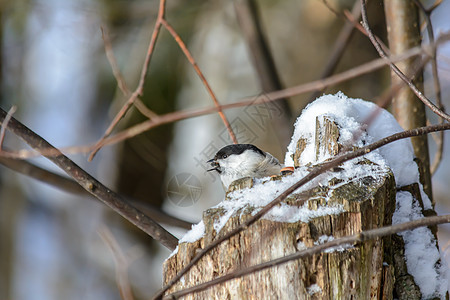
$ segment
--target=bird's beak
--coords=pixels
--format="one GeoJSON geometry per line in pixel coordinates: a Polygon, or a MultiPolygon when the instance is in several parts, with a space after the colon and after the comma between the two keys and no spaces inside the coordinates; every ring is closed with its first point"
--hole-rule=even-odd
{"type": "Polygon", "coordinates": [[[216,161],[214,160],[216,159],[212,159],[206,162],[209,163],[213,168],[206,171],[210,172],[208,171],[214,171],[214,170],[220,173],[221,173],[220,166],[218,162],[216,161]]]}

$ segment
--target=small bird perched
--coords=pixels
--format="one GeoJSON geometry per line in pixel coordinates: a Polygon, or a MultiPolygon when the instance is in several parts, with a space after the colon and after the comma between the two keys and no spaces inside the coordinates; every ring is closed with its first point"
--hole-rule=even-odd
{"type": "Polygon", "coordinates": [[[223,185],[226,191],[233,181],[245,177],[264,177],[279,174],[282,167],[278,160],[269,153],[263,151],[251,144],[232,144],[224,147],[217,152],[213,159],[210,160],[206,163],[210,163],[213,168],[207,171],[217,171],[219,174],[223,185]]]}

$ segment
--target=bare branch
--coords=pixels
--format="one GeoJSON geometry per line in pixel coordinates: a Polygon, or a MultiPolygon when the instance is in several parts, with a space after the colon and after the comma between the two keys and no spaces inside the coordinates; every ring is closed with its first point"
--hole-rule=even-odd
{"type": "Polygon", "coordinates": [[[164,19],[162,19],[161,22],[163,26],[167,29],[179,46],[194,69],[204,85],[213,101],[215,106],[218,108],[218,113],[227,129],[231,139],[234,144],[237,144],[238,142],[229,122],[224,113],[212,89],[189,51],[181,38],[169,23],[164,19]]]}
{"type": "MultiPolygon", "coordinates": [[[[444,112],[436,106],[415,86],[412,81],[408,79],[406,75],[401,71],[399,69],[394,63],[390,62],[389,61],[389,65],[394,72],[407,84],[417,97],[435,113],[439,116],[443,118],[448,121],[450,121],[450,116],[444,112]]],[[[369,38],[381,57],[387,60],[388,57],[381,47],[377,40],[374,36],[368,24],[365,0],[361,0],[362,15],[363,25],[369,35],[369,38]]]]}
{"type": "Polygon", "coordinates": [[[5,136],[7,125],[10,120],[12,116],[15,112],[17,108],[16,106],[12,106],[8,112],[3,123],[1,124],[0,137],[0,150],[1,152],[3,148],[3,144],[5,136]]]}
{"type": "MultiPolygon", "coordinates": [[[[361,75],[382,67],[389,63],[383,58],[381,58],[335,75],[323,80],[318,80],[266,94],[262,96],[245,98],[238,102],[222,105],[220,106],[223,110],[250,105],[256,105],[304,93],[322,89],[326,87],[361,75]]],[[[166,114],[159,117],[158,120],[148,120],[120,132],[104,140],[101,145],[102,146],[119,142],[137,135],[160,125],[180,120],[199,116],[219,111],[217,107],[206,108],[194,110],[179,111],[166,114]]],[[[426,46],[424,47],[415,47],[398,56],[393,56],[390,60],[392,63],[398,61],[425,53],[422,49],[428,49],[426,46]]],[[[440,43],[450,38],[450,34],[446,33],[436,43],[440,43]]]]}
{"type": "Polygon", "coordinates": [[[431,12],[439,6],[442,2],[442,0],[436,0],[435,2],[427,11],[431,13],[431,12]]]}
{"type": "MultiPolygon", "coordinates": [[[[329,76],[333,73],[343,54],[346,48],[349,44],[350,39],[352,36],[356,27],[355,24],[360,25],[356,21],[354,23],[349,19],[344,25],[341,30],[334,43],[333,48],[326,64],[320,76],[321,79],[324,79],[329,76]]],[[[361,11],[360,6],[360,2],[356,0],[352,9],[352,20],[357,20],[360,18],[361,11]]],[[[318,90],[313,92],[309,98],[308,102],[310,102],[319,96],[324,90],[318,90]]],[[[335,11],[333,7],[329,4],[327,0],[322,0],[327,8],[338,16],[340,16],[339,12],[335,11]]]]}
{"type": "MultiPolygon", "coordinates": [[[[175,40],[194,68],[210,95],[216,107],[218,107],[218,112],[228,131],[233,143],[237,143],[236,137],[215,95],[212,90],[183,41],[176,32],[165,19],[165,4],[166,0],[160,0],[160,4],[157,18],[154,30],[151,38],[142,70],[138,86],[132,94],[125,85],[122,90],[125,95],[129,97],[127,101],[116,116],[114,118],[102,137],[93,148],[88,160],[91,161],[95,155],[104,145],[103,141],[109,136],[114,128],[127,112],[131,106],[139,102],[138,109],[151,120],[157,118],[157,115],[150,110],[140,101],[138,97],[143,95],[143,90],[146,77],[151,59],[161,27],[162,25],[168,30],[175,40]]],[[[125,81],[119,81],[121,78],[116,76],[117,71],[115,75],[118,79],[119,87],[125,81]]],[[[110,61],[114,71],[115,60],[110,60],[110,61]]],[[[107,47],[107,42],[104,37],[105,43],[105,47],[107,47]]]]}
{"type": "MultiPolygon", "coordinates": [[[[39,152],[46,149],[50,149],[58,153],[56,156],[44,156],[51,161],[65,172],[87,191],[115,211],[121,215],[133,224],[148,234],[168,248],[174,250],[179,240],[167,231],[152,219],[136,208],[124,199],[106,187],[55,148],[45,140],[12,117],[7,125],[8,129],[23,140],[34,149],[39,152]]],[[[7,116],[6,112],[0,109],[0,122],[3,124],[7,116]]]]}
{"type": "Polygon", "coordinates": [[[131,262],[129,261],[111,232],[106,226],[102,226],[98,231],[100,236],[104,242],[109,248],[113,256],[115,265],[116,283],[118,287],[120,295],[123,300],[132,300],[134,299],[128,275],[128,268],[131,262]]]}
{"type": "Polygon", "coordinates": [[[119,89],[121,90],[124,95],[126,95],[130,94],[130,91],[123,76],[121,72],[114,54],[112,48],[112,46],[108,31],[102,25],[101,27],[102,37],[104,44],[105,52],[108,60],[111,66],[113,73],[114,76],[118,84],[119,89]]]}
{"type": "MultiPolygon", "coordinates": [[[[89,199],[93,199],[91,194],[81,187],[78,183],[71,179],[66,177],[49,171],[24,160],[13,159],[0,156],[0,164],[14,171],[52,186],[66,192],[77,195],[84,196],[90,196],[89,199]]],[[[192,223],[179,219],[166,213],[160,209],[148,203],[128,198],[127,199],[130,203],[140,209],[146,214],[152,218],[157,222],[186,229],[191,229],[192,223]]]]}
{"type": "MultiPolygon", "coordinates": [[[[129,96],[127,101],[116,116],[108,127],[104,134],[97,143],[88,159],[89,161],[92,160],[95,155],[99,150],[102,146],[99,146],[104,139],[111,134],[112,131],[117,124],[123,117],[129,109],[135,102],[138,98],[138,96],[143,96],[143,91],[145,80],[149,67],[151,59],[161,27],[161,21],[163,20],[165,12],[165,4],[166,0],[160,0],[160,4],[157,18],[150,42],[148,48],[146,56],[141,73],[138,85],[134,92],[130,94],[129,89],[127,88],[121,91],[129,91],[124,95],[129,96]]],[[[106,42],[105,45],[106,48],[106,42]]]]}
{"type": "MultiPolygon", "coordinates": [[[[382,67],[389,63],[385,58],[380,58],[327,78],[313,81],[292,87],[258,96],[244,98],[237,102],[222,105],[218,106],[223,110],[251,105],[257,105],[300,94],[322,89],[329,86],[342,82],[373,71],[382,67]]],[[[214,113],[218,111],[219,107],[209,107],[206,108],[182,110],[169,113],[156,117],[126,129],[116,134],[105,139],[101,143],[101,147],[119,142],[137,135],[156,127],[166,124],[186,119],[214,113]]],[[[429,53],[430,46],[425,45],[412,48],[399,55],[394,55],[388,59],[395,63],[412,57],[429,53]]],[[[25,149],[12,152],[0,151],[0,157],[17,158],[24,159],[41,155],[25,149]]],[[[87,145],[85,146],[76,146],[60,148],[64,153],[86,153],[92,151],[93,145],[87,145]]],[[[435,46],[442,44],[450,39],[450,33],[443,33],[436,41],[435,46]]],[[[47,149],[41,149],[40,153],[46,156],[58,155],[59,150],[47,149]]]]}

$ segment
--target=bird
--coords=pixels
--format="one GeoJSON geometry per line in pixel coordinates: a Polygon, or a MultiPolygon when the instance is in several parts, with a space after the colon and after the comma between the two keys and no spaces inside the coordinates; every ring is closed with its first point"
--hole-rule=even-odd
{"type": "Polygon", "coordinates": [[[211,166],[212,168],[206,171],[216,171],[219,175],[225,190],[228,190],[229,185],[235,180],[246,177],[253,177],[260,178],[280,174],[282,166],[278,160],[269,153],[263,151],[254,145],[250,144],[231,144],[220,149],[213,158],[207,161],[211,166]]]}

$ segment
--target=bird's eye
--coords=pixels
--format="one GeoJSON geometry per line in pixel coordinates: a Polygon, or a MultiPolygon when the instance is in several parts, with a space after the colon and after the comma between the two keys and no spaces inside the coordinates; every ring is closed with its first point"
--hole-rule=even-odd
{"type": "Polygon", "coordinates": [[[227,158],[228,156],[229,155],[225,154],[223,155],[223,159],[227,158]]]}

